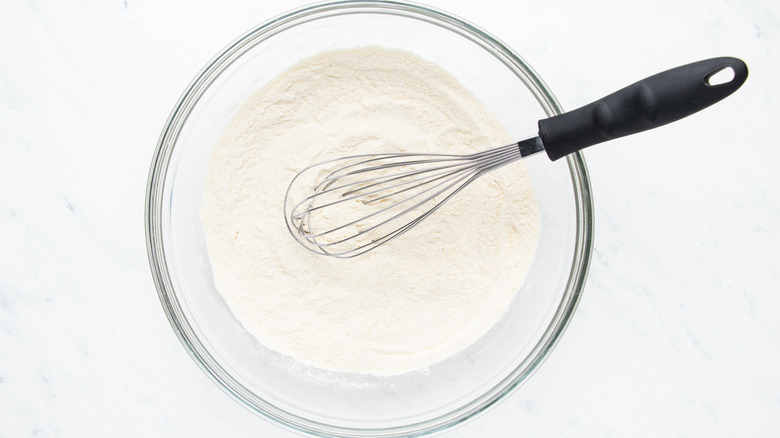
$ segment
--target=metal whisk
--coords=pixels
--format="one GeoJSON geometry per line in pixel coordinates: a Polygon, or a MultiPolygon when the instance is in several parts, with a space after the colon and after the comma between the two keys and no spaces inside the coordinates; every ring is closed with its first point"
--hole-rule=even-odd
{"type": "Polygon", "coordinates": [[[354,257],[376,248],[403,234],[429,216],[470,183],[486,173],[544,150],[552,161],[591,145],[661,126],[694,113],[726,97],[738,89],[747,78],[747,67],[740,59],[724,57],[701,61],[672,69],[647,78],[576,110],[539,121],[539,135],[517,143],[469,155],[402,153],[360,155],[332,160],[310,166],[295,176],[288,188],[285,198],[285,219],[292,236],[307,249],[321,254],[342,258],[354,257]],[[709,78],[726,69],[734,71],[734,78],[724,83],[711,84],[709,78]]]}

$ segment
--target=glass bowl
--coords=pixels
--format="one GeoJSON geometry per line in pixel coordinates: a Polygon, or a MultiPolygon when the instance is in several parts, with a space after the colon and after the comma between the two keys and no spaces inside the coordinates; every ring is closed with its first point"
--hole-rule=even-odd
{"type": "Polygon", "coordinates": [[[480,28],[440,11],[403,2],[327,2],[297,10],[266,22],[237,39],[211,60],[190,84],[174,108],[161,134],[150,170],[145,211],[147,247],[152,273],[165,311],[173,329],[193,359],[216,384],[246,408],[289,429],[320,436],[358,436],[391,437],[417,435],[441,431],[475,416],[516,389],[546,358],[564,330],[579,300],[590,260],[593,228],[591,196],[585,163],[579,153],[553,163],[541,155],[525,160],[537,191],[541,223],[537,251],[528,275],[507,312],[490,331],[466,350],[425,370],[387,377],[331,372],[305,366],[260,345],[237,321],[215,289],[198,212],[210,153],[228,122],[247,97],[298,60],[331,49],[373,45],[408,50],[445,68],[484,103],[518,140],[536,134],[536,120],[563,112],[558,103],[537,74],[510,48],[480,28]]]}

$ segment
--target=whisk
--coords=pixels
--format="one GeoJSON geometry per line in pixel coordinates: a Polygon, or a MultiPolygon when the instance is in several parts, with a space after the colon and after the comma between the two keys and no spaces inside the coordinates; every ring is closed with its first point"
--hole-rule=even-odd
{"type": "Polygon", "coordinates": [[[469,184],[484,174],[521,159],[545,151],[552,161],[592,145],[657,127],[685,117],[717,102],[737,90],[746,80],[748,72],[745,63],[736,58],[720,57],[701,61],[675,68],[644,79],[576,110],[538,121],[539,135],[516,143],[468,155],[407,153],[383,153],[351,156],[319,163],[306,168],[294,177],[287,190],[284,211],[287,226],[294,238],[306,248],[320,254],[341,258],[354,257],[381,246],[403,234],[428,217],[469,184]],[[732,72],[734,76],[716,83],[724,71],[732,72]]]}

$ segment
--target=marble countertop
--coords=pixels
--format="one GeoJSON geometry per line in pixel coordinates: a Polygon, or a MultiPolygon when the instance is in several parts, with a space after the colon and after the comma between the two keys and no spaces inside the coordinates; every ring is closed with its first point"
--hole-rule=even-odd
{"type": "MultiPolygon", "coordinates": [[[[491,31],[525,57],[544,78],[565,108],[571,109],[656,71],[704,58],[726,55],[744,58],[751,71],[745,86],[725,102],[667,128],[586,151],[596,205],[595,251],[586,290],[568,330],[546,363],[520,390],[483,415],[443,437],[565,436],[590,437],[680,437],[779,436],[780,424],[780,210],[780,4],[774,0],[662,0],[642,2],[604,0],[547,2],[483,0],[479,2],[428,0],[430,4],[466,18],[491,31]]],[[[149,164],[162,126],[184,87],[208,60],[241,32],[302,3],[246,0],[169,2],[76,0],[68,1],[0,2],[0,437],[47,436],[295,436],[245,410],[215,386],[190,359],[171,329],[162,310],[147,265],[143,223],[144,194],[149,164]]]]}

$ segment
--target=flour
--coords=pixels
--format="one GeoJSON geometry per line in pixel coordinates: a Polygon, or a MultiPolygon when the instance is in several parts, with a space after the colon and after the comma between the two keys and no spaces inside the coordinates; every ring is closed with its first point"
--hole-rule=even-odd
{"type": "Polygon", "coordinates": [[[478,179],[427,220],[403,236],[360,257],[344,260],[314,254],[301,247],[287,231],[282,209],[286,187],[300,169],[330,158],[365,153],[410,151],[468,153],[511,143],[513,139],[479,101],[443,69],[408,52],[372,47],[327,52],[300,62],[256,92],[239,110],[221,137],[210,162],[200,211],[216,287],[242,325],[265,346],[308,365],[334,371],[392,375],[423,368],[454,355],[484,335],[504,313],[524,280],[536,247],[539,221],[531,180],[521,163],[510,165],[478,179]]]}

